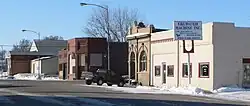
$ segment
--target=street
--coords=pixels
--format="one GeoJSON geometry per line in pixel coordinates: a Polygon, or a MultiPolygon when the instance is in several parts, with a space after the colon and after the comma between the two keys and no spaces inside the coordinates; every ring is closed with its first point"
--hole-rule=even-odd
{"type": "Polygon", "coordinates": [[[122,92],[114,91],[109,90],[104,88],[95,87],[79,86],[85,82],[81,81],[39,81],[5,80],[0,80],[0,106],[60,106],[135,106],[140,105],[149,106],[153,105],[162,106],[201,106],[199,105],[208,106],[212,106],[217,105],[222,106],[226,106],[231,105],[229,106],[247,105],[247,103],[241,102],[222,100],[210,98],[179,95],[175,95],[143,94],[131,94],[122,92]]]}

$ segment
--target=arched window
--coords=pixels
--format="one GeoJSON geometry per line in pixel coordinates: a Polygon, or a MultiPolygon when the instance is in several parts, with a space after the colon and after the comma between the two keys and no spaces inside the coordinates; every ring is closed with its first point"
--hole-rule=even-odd
{"type": "Polygon", "coordinates": [[[130,59],[131,62],[135,62],[135,53],[133,52],[131,52],[130,59]]]}
{"type": "Polygon", "coordinates": [[[130,77],[131,79],[135,79],[135,53],[133,52],[131,52],[130,57],[130,77]]]}
{"type": "Polygon", "coordinates": [[[140,71],[146,71],[147,67],[147,56],[145,51],[142,51],[140,55],[140,71]]]}

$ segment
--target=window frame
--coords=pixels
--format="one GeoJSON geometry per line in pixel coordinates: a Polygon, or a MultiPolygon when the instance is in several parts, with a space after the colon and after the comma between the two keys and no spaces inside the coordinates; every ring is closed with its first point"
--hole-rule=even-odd
{"type": "Polygon", "coordinates": [[[167,77],[174,77],[174,65],[167,65],[167,77]],[[168,71],[169,73],[169,67],[172,66],[173,68],[172,72],[173,70],[173,75],[169,75],[168,71]]]}
{"type": "Polygon", "coordinates": [[[210,63],[208,62],[199,62],[198,65],[198,77],[201,78],[210,78],[210,63]],[[207,64],[208,66],[208,76],[201,76],[201,70],[202,72],[201,68],[201,65],[204,65],[202,64],[207,64]]]}
{"type": "Polygon", "coordinates": [[[154,72],[156,77],[162,76],[161,75],[161,66],[159,65],[155,65],[154,68],[154,72]],[[157,70],[155,69],[159,69],[159,74],[156,73],[157,70]]]}
{"type": "MultiPolygon", "coordinates": [[[[188,63],[182,63],[182,77],[184,78],[188,78],[188,75],[185,75],[184,65],[187,65],[188,67],[188,63]]],[[[190,63],[190,78],[192,78],[192,63],[190,63]]]]}

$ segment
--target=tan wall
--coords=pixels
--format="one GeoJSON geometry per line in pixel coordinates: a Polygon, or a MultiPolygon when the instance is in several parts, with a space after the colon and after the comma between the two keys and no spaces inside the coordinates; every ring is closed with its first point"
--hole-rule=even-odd
{"type": "MultiPolygon", "coordinates": [[[[133,51],[135,54],[136,55],[138,49],[138,56],[135,57],[139,57],[135,59],[138,60],[138,62],[138,63],[137,62],[136,60],[135,63],[136,64],[139,64],[137,65],[135,65],[135,71],[139,70],[138,71],[138,72],[134,72],[138,74],[138,77],[136,75],[136,79],[138,78],[138,82],[140,82],[144,85],[149,85],[149,78],[150,62],[150,41],[149,43],[150,38],[141,38],[143,39],[139,39],[138,42],[138,48],[139,49],[135,48],[129,50],[129,60],[130,58],[130,53],[133,51]],[[139,61],[140,57],[141,53],[144,50],[146,52],[147,56],[147,70],[142,72],[139,72],[140,70],[140,59],[139,61]]],[[[134,47],[137,47],[137,43],[136,42],[138,41],[134,40],[130,40],[132,41],[129,41],[129,44],[131,47],[132,43],[134,47]]]]}

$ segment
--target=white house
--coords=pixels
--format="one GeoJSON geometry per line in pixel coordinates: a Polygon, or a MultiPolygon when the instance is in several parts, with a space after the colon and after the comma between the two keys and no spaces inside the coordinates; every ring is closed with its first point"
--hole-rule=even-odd
{"type": "MultiPolygon", "coordinates": [[[[234,84],[245,87],[249,87],[250,83],[250,40],[250,28],[242,27],[237,27],[232,23],[214,22],[203,24],[203,40],[199,41],[195,41],[194,53],[190,53],[191,65],[191,85],[200,87],[204,89],[210,90],[218,88],[224,86],[234,84]]],[[[169,86],[167,87],[185,86],[189,85],[189,81],[187,73],[187,54],[183,53],[183,41],[173,41],[173,30],[159,32],[152,33],[151,40],[151,77],[150,79],[151,85],[157,86],[164,85],[169,86]]],[[[186,45],[190,47],[190,41],[186,45]]]]}

